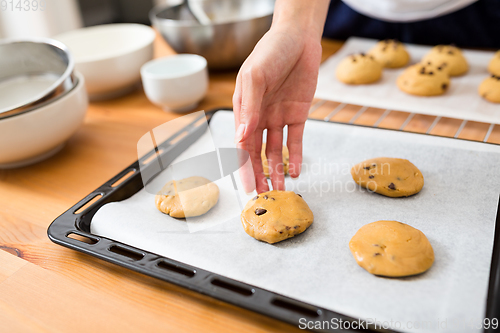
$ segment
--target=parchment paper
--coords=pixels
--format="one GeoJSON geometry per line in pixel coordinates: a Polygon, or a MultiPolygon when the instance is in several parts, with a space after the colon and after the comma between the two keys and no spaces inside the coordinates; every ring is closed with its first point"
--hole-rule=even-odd
{"type": "MultiPolygon", "coordinates": [[[[412,96],[401,91],[396,84],[397,77],[401,74],[404,69],[384,69],[382,79],[378,82],[373,84],[353,86],[344,84],[337,80],[335,74],[338,63],[349,54],[361,52],[366,52],[376,44],[377,40],[358,38],[350,38],[339,51],[324,62],[320,68],[317,88],[315,97],[329,100],[379,108],[470,120],[491,123],[500,123],[500,104],[494,104],[486,101],[478,95],[477,90],[481,82],[490,75],[487,71],[487,65],[493,56],[494,52],[464,50],[463,52],[470,66],[469,72],[463,76],[451,78],[450,88],[444,95],[429,97],[412,96]]],[[[427,46],[405,44],[411,57],[411,64],[418,63],[423,56],[431,49],[427,46]]]]}
{"type": "MultiPolygon", "coordinates": [[[[238,217],[199,232],[190,233],[185,222],[173,219],[157,211],[152,194],[141,191],[125,201],[105,205],[96,214],[91,225],[92,232],[241,281],[357,318],[393,322],[393,328],[403,331],[419,331],[406,327],[408,322],[430,322],[429,332],[465,332],[478,331],[465,326],[465,322],[480,323],[484,317],[500,179],[500,150],[497,146],[429,136],[315,121],[307,121],[304,138],[304,169],[298,180],[286,179],[287,189],[302,194],[314,213],[315,220],[311,227],[301,235],[274,245],[257,241],[245,233],[238,217]],[[373,276],[358,266],[350,252],[348,245],[350,239],[364,224],[384,219],[404,222],[424,232],[433,246],[436,258],[433,267],[424,274],[410,278],[392,279],[373,276]],[[421,170],[426,184],[420,193],[412,197],[396,199],[366,192],[355,185],[349,173],[350,166],[366,159],[380,156],[407,158],[421,170]]],[[[216,147],[233,147],[234,121],[232,112],[218,111],[209,126],[216,147]]],[[[209,137],[205,136],[184,153],[193,155],[209,137]]]]}

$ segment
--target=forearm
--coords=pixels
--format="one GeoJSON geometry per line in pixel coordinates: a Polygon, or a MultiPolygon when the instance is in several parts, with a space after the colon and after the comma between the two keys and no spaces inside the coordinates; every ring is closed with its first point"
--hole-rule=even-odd
{"type": "Polygon", "coordinates": [[[275,6],[273,21],[271,29],[274,29],[283,27],[288,28],[293,27],[299,29],[304,33],[309,34],[315,38],[320,39],[322,35],[330,0],[277,0],[275,6]]]}

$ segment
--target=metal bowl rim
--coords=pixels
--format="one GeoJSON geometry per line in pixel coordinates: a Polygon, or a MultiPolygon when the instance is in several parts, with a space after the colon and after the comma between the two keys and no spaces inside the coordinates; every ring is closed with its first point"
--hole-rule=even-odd
{"type": "MultiPolygon", "coordinates": [[[[63,73],[49,88],[29,100],[29,101],[16,106],[8,110],[0,110],[0,114],[7,111],[13,115],[18,113],[12,111],[18,110],[22,113],[33,109],[32,108],[36,108],[36,104],[45,97],[55,92],[59,86],[63,85],[63,83],[73,75],[75,63],[73,57],[66,45],[56,40],[49,38],[7,38],[0,41],[0,45],[20,43],[34,43],[47,44],[60,49],[68,56],[68,64],[65,71],[63,73]],[[25,110],[26,107],[31,105],[28,110],[25,110]]],[[[64,90],[58,94],[55,95],[51,100],[55,97],[62,95],[73,89],[74,84],[69,90],[64,90]]]]}
{"type": "Polygon", "coordinates": [[[274,13],[274,10],[268,14],[240,20],[232,21],[217,23],[213,23],[209,25],[203,25],[198,23],[194,20],[176,20],[172,19],[160,18],[157,15],[163,11],[172,7],[178,6],[179,5],[165,4],[155,6],[150,10],[149,15],[150,20],[153,25],[156,22],[161,22],[162,25],[172,26],[179,27],[212,27],[221,26],[240,23],[245,22],[253,21],[254,20],[272,17],[274,13]]]}
{"type": "Polygon", "coordinates": [[[27,109],[25,109],[13,114],[9,114],[4,116],[0,112],[0,122],[5,119],[10,119],[8,118],[24,115],[31,112],[38,111],[43,108],[55,102],[64,97],[71,92],[76,89],[79,85],[84,84],[84,78],[82,74],[76,71],[74,73],[74,82],[70,89],[63,93],[39,104],[33,106],[27,109]]]}

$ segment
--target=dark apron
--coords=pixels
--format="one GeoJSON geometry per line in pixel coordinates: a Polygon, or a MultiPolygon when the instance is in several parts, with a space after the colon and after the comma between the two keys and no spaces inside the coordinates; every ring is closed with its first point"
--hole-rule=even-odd
{"type": "Polygon", "coordinates": [[[408,43],[435,45],[440,44],[454,44],[461,47],[500,48],[500,0],[480,0],[458,11],[439,17],[411,23],[392,23],[370,18],[357,12],[339,0],[332,0],[330,6],[324,30],[324,37],[339,39],[346,39],[352,36],[380,39],[392,38],[408,43]]]}

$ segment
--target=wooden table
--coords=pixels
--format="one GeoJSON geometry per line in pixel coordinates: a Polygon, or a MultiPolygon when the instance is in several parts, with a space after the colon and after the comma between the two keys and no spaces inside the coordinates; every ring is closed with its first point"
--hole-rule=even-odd
{"type": "MultiPolygon", "coordinates": [[[[228,332],[243,331],[270,332],[300,332],[298,328],[281,322],[134,272],[54,244],[48,239],[46,232],[51,221],[97,187],[137,159],[136,146],[138,139],[149,130],[179,115],[165,112],[150,104],[141,89],[122,98],[105,102],[91,103],[83,125],[69,141],[61,152],[46,161],[24,168],[0,171],[0,250],[0,287],[0,332],[93,331],[145,332],[156,331],[228,332]]],[[[360,107],[351,105],[339,107],[339,103],[314,100],[311,117],[323,119],[330,116],[331,120],[372,125],[384,114],[380,127],[396,128],[425,133],[433,123],[432,134],[453,136],[463,121],[442,118],[437,124],[433,116],[414,115],[410,120],[407,113],[368,108],[360,115],[360,107]]],[[[211,73],[209,92],[198,109],[207,109],[223,106],[230,106],[236,75],[235,71],[223,73],[211,73]]],[[[482,141],[489,130],[488,142],[500,143],[500,127],[469,121],[463,128],[460,137],[482,141]]],[[[334,53],[343,43],[324,40],[323,45],[323,60],[334,53]]],[[[174,53],[161,39],[157,38],[155,48],[156,57],[174,53]]]]}

